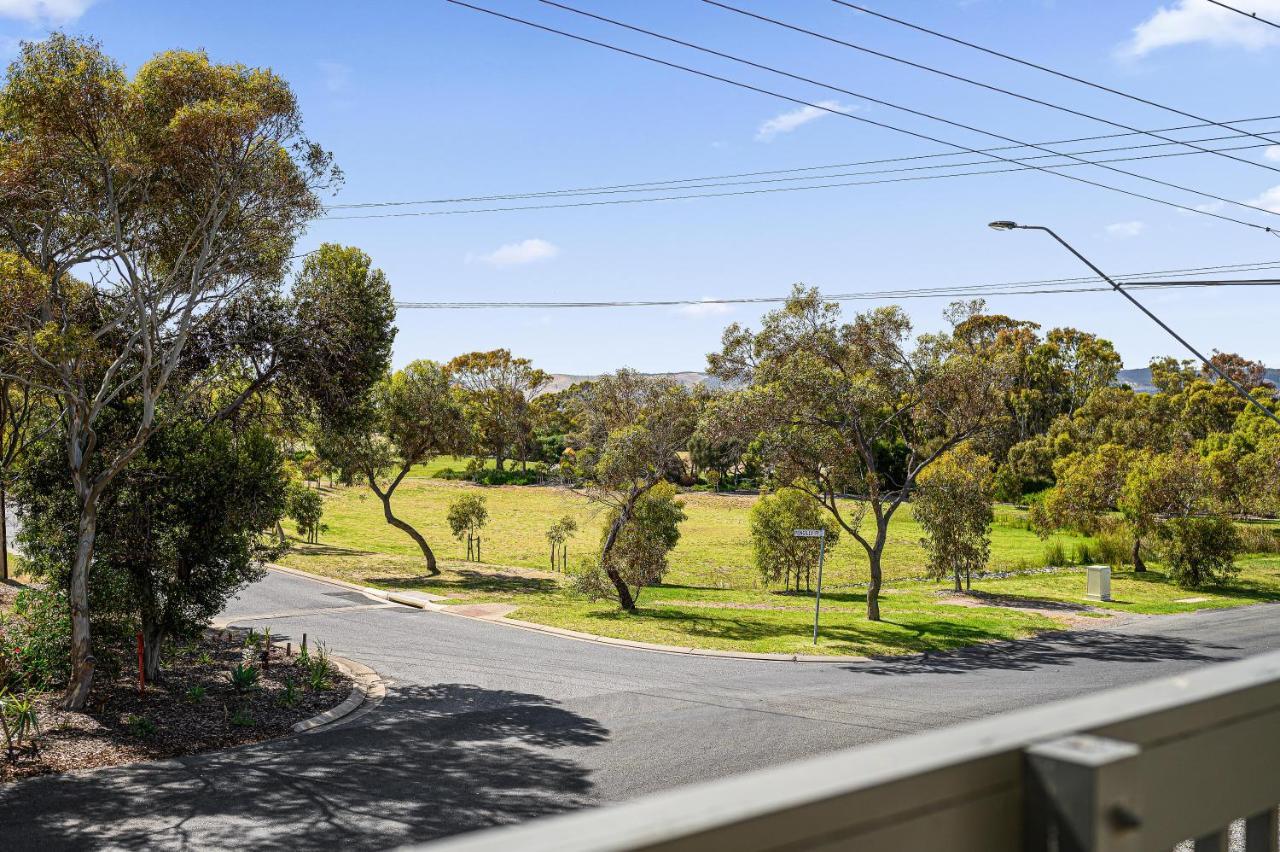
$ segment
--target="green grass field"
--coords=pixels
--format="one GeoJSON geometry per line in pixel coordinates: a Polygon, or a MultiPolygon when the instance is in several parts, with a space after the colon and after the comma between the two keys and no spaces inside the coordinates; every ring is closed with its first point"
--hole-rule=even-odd
{"type": "MultiPolygon", "coordinates": [[[[756,497],[695,492],[682,495],[688,515],[664,585],[644,590],[637,613],[624,613],[608,601],[590,602],[570,590],[564,576],[549,571],[545,529],[565,514],[577,519],[581,529],[570,545],[570,565],[593,551],[600,537],[602,511],[564,488],[483,487],[420,477],[405,480],[395,497],[394,510],[417,527],[433,545],[444,572],[428,579],[414,542],[384,522],[379,501],[364,488],[326,489],[325,531],[318,546],[298,544],[282,562],[292,567],[376,587],[423,590],[449,596],[449,603],[499,603],[517,606],[513,618],[619,638],[681,646],[782,653],[887,654],[947,649],[986,641],[1016,638],[1107,617],[1108,611],[1157,614],[1280,599],[1280,557],[1242,557],[1242,574],[1232,588],[1189,591],[1173,586],[1158,569],[1143,575],[1117,571],[1113,578],[1114,603],[1083,607],[1083,569],[974,581],[976,597],[956,598],[943,583],[916,581],[923,572],[921,533],[907,506],[900,510],[891,527],[883,564],[888,588],[882,600],[882,623],[865,621],[866,558],[859,544],[846,537],[829,552],[824,581],[824,617],[820,645],[812,646],[813,595],[765,587],[752,564],[748,512],[756,497]],[[448,504],[465,492],[485,495],[491,519],[483,537],[483,564],[464,562],[465,545],[450,538],[445,520],[448,504]]],[[[992,570],[1039,568],[1048,544],[1027,529],[1021,512],[1000,506],[992,533],[992,570]]],[[[1089,539],[1063,535],[1055,540],[1070,554],[1089,539]]]]}

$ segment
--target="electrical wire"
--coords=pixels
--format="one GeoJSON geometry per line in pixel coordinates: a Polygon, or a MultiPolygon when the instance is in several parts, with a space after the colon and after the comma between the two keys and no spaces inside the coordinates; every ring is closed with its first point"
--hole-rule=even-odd
{"type": "MultiPolygon", "coordinates": [[[[799,105],[805,106],[872,126],[879,127],[974,154],[985,153],[978,149],[841,110],[677,63],[483,7],[459,0],[444,0],[451,4],[582,42],[664,66],[799,105]]],[[[1079,183],[1104,189],[1166,206],[1215,218],[1270,233],[1269,227],[1205,209],[1190,206],[1103,183],[1037,166],[1031,166],[1041,171],[1079,183]]],[[[624,201],[586,202],[565,206],[587,206],[601,204],[628,203],[624,201]]],[[[994,159],[1015,164],[1019,161],[988,153],[994,159]]],[[[429,211],[419,215],[441,215],[441,211],[429,211]]],[[[503,209],[540,209],[534,205],[520,208],[498,208],[503,209]]],[[[414,214],[382,214],[388,216],[414,214]]],[[[740,194],[751,194],[751,190],[740,194]]]]}
{"type": "MultiPolygon", "coordinates": [[[[1039,167],[1032,165],[1020,165],[1008,168],[983,168],[979,170],[907,177],[816,184],[723,192],[712,192],[588,202],[454,210],[437,210],[327,216],[321,218],[327,221],[455,215],[643,203],[737,196],[934,180],[958,177],[996,175],[1031,170],[1044,170],[1079,167],[1082,163],[1067,163],[1039,167]]],[[[662,187],[650,189],[619,189],[502,196],[476,197],[467,200],[509,199],[514,200],[544,198],[554,199],[601,195],[626,194],[660,192],[662,187]]],[[[704,184],[691,184],[672,188],[682,190],[712,187],[728,187],[816,179],[811,177],[799,178],[793,177],[704,184]]],[[[1089,161],[1089,164],[1198,155],[1198,151],[1182,151],[1107,160],[1089,161]]],[[[917,170],[943,167],[932,166],[817,176],[823,178],[917,170]]],[[[443,199],[438,201],[400,202],[370,205],[374,207],[452,203],[443,199]]],[[[966,165],[990,166],[995,164],[978,163],[966,165]]]]}
{"type": "MultiPolygon", "coordinates": [[[[937,122],[1004,141],[1029,147],[1037,147],[1032,144],[976,126],[944,118],[940,116],[793,73],[640,27],[552,0],[537,0],[546,5],[642,34],[792,79],[814,85],[937,122]]],[[[1107,165],[1098,165],[1106,170],[1243,208],[1272,215],[1280,215],[1277,211],[1245,202],[1241,202],[1201,190],[1107,165]]],[[[1081,163],[1091,162],[1069,154],[1064,154],[1040,146],[1038,150],[1069,158],[1081,163]]],[[[825,38],[819,34],[747,12],[742,13],[825,38]]],[[[713,5],[735,11],[742,11],[714,0],[703,0],[713,5]]],[[[1204,149],[1181,141],[1180,143],[1200,151],[1218,153],[1215,149],[1204,149]]]]}
{"type": "MultiPolygon", "coordinates": [[[[794,174],[868,165],[874,165],[956,157],[961,154],[948,152],[924,154],[782,169],[752,171],[717,175],[665,179],[619,184],[613,184],[487,195],[444,198],[342,203],[327,205],[326,210],[373,208],[531,198],[589,193],[607,190],[651,188],[656,191],[671,185],[705,181],[715,181],[771,175],[794,174]]],[[[1079,155],[1118,152],[1163,147],[1176,143],[1153,142],[1070,152],[1079,155]]],[[[1042,146],[1061,145],[1142,135],[1133,133],[1118,133],[1034,143],[1042,146]]],[[[1246,138],[1257,134],[1240,131],[1230,135],[1199,138],[1192,142],[1211,142],[1246,138]]],[[[1165,128],[1155,132],[1169,132],[1200,128],[1215,125],[1208,123],[1165,128]]],[[[979,149],[982,153],[1017,150],[1028,146],[1006,145],[998,147],[979,149]]],[[[1278,119],[1279,115],[1229,121],[1233,124],[1253,123],[1278,119]]],[[[1019,158],[1024,160],[1049,159],[1060,154],[1037,154],[1019,158]]],[[[929,168],[966,167],[975,163],[938,164],[929,168]]],[[[1190,155],[1200,152],[1188,151],[1179,154],[1190,155]]],[[[1280,133],[1277,129],[1263,133],[1280,133]]],[[[1235,150],[1259,145],[1227,149],[1235,150]]]]}
{"type": "Polygon", "coordinates": [[[1257,13],[1247,12],[1227,4],[1218,0],[1209,0],[1207,1],[1228,10],[1252,19],[1264,24],[1280,29],[1280,24],[1268,20],[1257,15],[1257,13]]]}
{"type": "Polygon", "coordinates": [[[1280,141],[1234,127],[1231,122],[1219,122],[1140,96],[1136,95],[1031,61],[917,24],[844,0],[830,0],[836,4],[905,27],[994,56],[1145,105],[1226,129],[1246,133],[1254,138],[1279,145],[1280,141]]]}
{"type": "MultiPolygon", "coordinates": [[[[801,180],[860,177],[864,175],[895,174],[904,172],[992,165],[988,160],[934,165],[901,166],[896,169],[872,169],[865,171],[840,171],[836,173],[779,178],[758,178],[725,182],[716,178],[707,178],[710,183],[691,183],[692,177],[677,181],[613,185],[615,187],[586,187],[578,189],[549,189],[542,191],[445,198],[425,198],[415,201],[379,201],[330,206],[327,210],[363,210],[426,205],[447,205],[487,201],[523,201],[532,198],[567,198],[616,194],[661,192],[668,187],[680,191],[718,187],[744,187],[748,185],[783,183],[801,180]]],[[[1046,169],[1070,169],[1085,165],[1165,159],[1175,157],[1199,156],[1200,151],[1172,151],[1163,153],[1045,165],[1046,169]]],[[[1153,142],[1146,145],[1114,147],[1072,152],[1077,156],[1118,151],[1136,151],[1145,148],[1170,146],[1168,142],[1153,142]]],[[[1223,147],[1223,151],[1239,151],[1248,148],[1268,147],[1266,142],[1253,142],[1246,145],[1223,147]]],[[[1030,170],[1033,166],[1025,165],[1015,169],[998,169],[966,174],[1004,174],[1008,171],[1030,170]]],[[[1037,154],[1020,160],[1044,160],[1065,156],[1060,154],[1037,154]]],[[[1230,137],[1217,137],[1201,141],[1246,137],[1236,134],[1230,137]]],[[[941,174],[930,177],[947,178],[953,175],[941,174]]]]}
{"type": "MultiPolygon", "coordinates": [[[[744,9],[716,0],[700,0],[706,4],[797,32],[884,59],[1031,103],[1121,129],[1137,132],[1138,128],[1018,92],[1000,87],[881,51],[744,9]]],[[[1252,166],[1280,173],[1280,168],[1226,154],[1221,156],[1252,166]]],[[[1170,141],[1167,137],[1156,135],[1154,137],[1170,141]]],[[[551,0],[539,0],[546,3],[551,0]]]]}
{"type": "MultiPolygon", "coordinates": [[[[832,301],[886,300],[890,299],[979,297],[1013,295],[1046,295],[1091,292],[1109,292],[1112,287],[1092,285],[1102,279],[1096,276],[1000,283],[903,288],[845,293],[824,294],[821,298],[832,301]]],[[[687,299],[575,301],[402,301],[396,303],[399,309],[494,309],[515,308],[538,309],[581,308],[670,307],[784,303],[788,297],[754,297],[687,299]]],[[[1199,274],[1207,270],[1223,270],[1232,273],[1280,268],[1280,262],[1257,263],[1137,273],[1115,276],[1116,281],[1124,281],[1127,288],[1144,289],[1171,289],[1237,286],[1260,287],[1280,286],[1280,278],[1254,279],[1146,280],[1155,275],[1177,276],[1199,274]]]]}

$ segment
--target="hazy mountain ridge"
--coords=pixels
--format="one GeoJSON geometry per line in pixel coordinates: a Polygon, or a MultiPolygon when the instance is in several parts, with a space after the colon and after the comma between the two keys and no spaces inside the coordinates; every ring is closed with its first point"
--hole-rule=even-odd
{"type": "MultiPolygon", "coordinates": [[[[686,387],[705,385],[717,389],[725,386],[724,382],[697,371],[684,371],[682,372],[650,373],[643,374],[651,376],[669,378],[686,387]]],[[[1121,369],[1118,374],[1118,381],[1141,393],[1155,393],[1156,389],[1151,382],[1151,371],[1149,367],[1121,369]]],[[[552,374],[552,381],[539,393],[552,393],[564,390],[576,383],[596,379],[599,375],[569,374],[552,374]]],[[[1267,368],[1266,375],[1268,380],[1280,387],[1280,368],[1267,368]]]]}
{"type": "MultiPolygon", "coordinates": [[[[1120,370],[1118,374],[1118,379],[1120,383],[1128,385],[1136,391],[1142,393],[1155,393],[1156,389],[1151,380],[1151,371],[1149,367],[1120,370]]],[[[1268,380],[1280,388],[1280,369],[1274,368],[1268,368],[1265,375],[1268,380]]]]}

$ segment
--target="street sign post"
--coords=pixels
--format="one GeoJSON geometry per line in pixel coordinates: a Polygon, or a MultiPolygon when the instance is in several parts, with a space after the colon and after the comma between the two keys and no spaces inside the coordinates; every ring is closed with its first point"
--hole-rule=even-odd
{"type": "Polygon", "coordinates": [[[796,529],[792,531],[795,537],[818,538],[820,542],[820,547],[817,584],[815,599],[815,608],[813,638],[813,644],[817,644],[818,636],[823,568],[825,552],[825,529],[796,529]]]}

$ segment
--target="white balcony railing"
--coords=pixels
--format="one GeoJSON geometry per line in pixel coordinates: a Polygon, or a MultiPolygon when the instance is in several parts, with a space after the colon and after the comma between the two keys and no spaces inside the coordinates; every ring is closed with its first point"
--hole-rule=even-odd
{"type": "Polygon", "coordinates": [[[687,787],[620,804],[467,835],[429,845],[431,852],[776,852],[853,850],[859,852],[1050,850],[1168,850],[1189,839],[1197,850],[1227,850],[1229,826],[1238,819],[1236,835],[1248,852],[1277,851],[1276,805],[1280,802],[1280,653],[1272,653],[1115,690],[687,787]]]}

